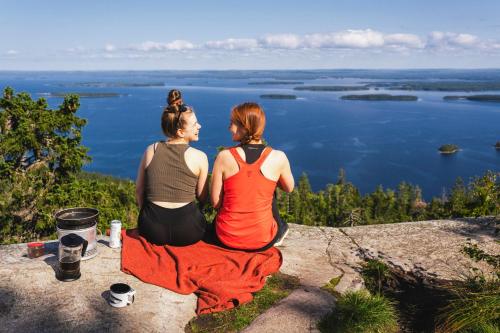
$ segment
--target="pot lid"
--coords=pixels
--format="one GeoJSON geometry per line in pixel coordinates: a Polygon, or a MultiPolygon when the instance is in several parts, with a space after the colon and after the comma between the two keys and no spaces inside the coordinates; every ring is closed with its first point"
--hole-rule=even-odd
{"type": "Polygon", "coordinates": [[[68,247],[77,247],[81,246],[84,242],[84,239],[80,236],[76,234],[72,233],[71,233],[62,237],[60,241],[63,246],[68,247]]]}

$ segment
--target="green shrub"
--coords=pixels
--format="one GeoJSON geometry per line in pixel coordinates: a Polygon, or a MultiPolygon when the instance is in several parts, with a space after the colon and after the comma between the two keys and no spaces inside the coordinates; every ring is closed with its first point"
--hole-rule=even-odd
{"type": "Polygon", "coordinates": [[[398,331],[397,317],[394,304],[384,297],[380,295],[371,296],[367,291],[361,291],[349,292],[339,297],[332,313],[331,313],[321,321],[319,327],[322,332],[353,333],[389,333],[398,331]]]}

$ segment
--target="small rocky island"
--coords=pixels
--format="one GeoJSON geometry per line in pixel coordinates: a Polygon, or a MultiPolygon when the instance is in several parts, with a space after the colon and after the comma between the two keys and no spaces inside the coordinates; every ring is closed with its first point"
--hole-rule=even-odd
{"type": "Polygon", "coordinates": [[[264,94],[259,96],[261,97],[259,98],[266,99],[283,99],[292,100],[297,99],[297,97],[296,95],[282,94],[264,94]]]}
{"type": "Polygon", "coordinates": [[[500,150],[500,141],[497,141],[495,145],[495,148],[498,150],[500,150]]]}
{"type": "Polygon", "coordinates": [[[452,95],[450,96],[445,96],[444,95],[443,100],[447,101],[460,100],[465,100],[483,102],[495,102],[500,103],[500,95],[476,95],[460,96],[452,95]]]}
{"type": "Polygon", "coordinates": [[[456,153],[459,149],[460,148],[456,145],[452,144],[444,144],[438,149],[441,154],[451,154],[456,153]]]}
{"type": "Polygon", "coordinates": [[[361,94],[359,95],[347,95],[341,96],[341,99],[346,100],[351,100],[372,101],[417,101],[418,97],[417,96],[409,95],[401,95],[379,94],[361,94]]]}

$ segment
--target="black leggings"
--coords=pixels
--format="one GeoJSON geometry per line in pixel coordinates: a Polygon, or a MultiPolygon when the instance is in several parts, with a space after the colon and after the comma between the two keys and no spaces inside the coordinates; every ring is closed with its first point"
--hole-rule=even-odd
{"type": "Polygon", "coordinates": [[[162,207],[146,200],[139,214],[138,223],[139,234],[149,242],[158,245],[163,245],[184,246],[194,244],[204,237],[207,222],[194,201],[182,207],[171,209],[162,207]]]}

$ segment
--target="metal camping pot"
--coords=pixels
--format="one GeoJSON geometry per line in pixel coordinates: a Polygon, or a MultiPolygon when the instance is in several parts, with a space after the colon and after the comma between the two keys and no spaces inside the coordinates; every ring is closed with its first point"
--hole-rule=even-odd
{"type": "Polygon", "coordinates": [[[66,235],[71,234],[75,234],[83,238],[88,244],[82,256],[82,260],[86,260],[95,257],[97,254],[97,227],[99,211],[93,208],[80,207],[78,208],[71,208],[58,211],[54,216],[57,223],[57,233],[59,241],[66,235]]]}

